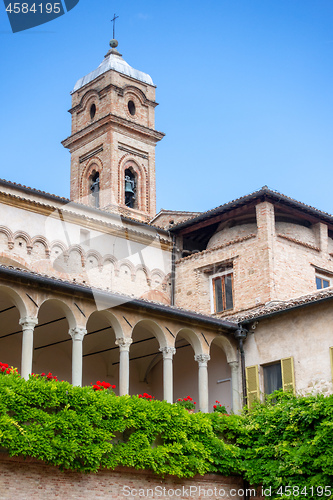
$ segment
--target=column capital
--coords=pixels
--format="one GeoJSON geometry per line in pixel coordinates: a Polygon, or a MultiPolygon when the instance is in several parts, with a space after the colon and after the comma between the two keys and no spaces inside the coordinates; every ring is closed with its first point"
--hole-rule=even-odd
{"type": "Polygon", "coordinates": [[[74,341],[76,340],[83,341],[84,336],[86,335],[87,331],[85,328],[77,327],[69,329],[69,333],[74,341]]]}
{"type": "Polygon", "coordinates": [[[206,354],[199,354],[194,356],[195,362],[196,360],[199,364],[199,366],[207,366],[208,361],[210,360],[210,355],[206,354]]]}
{"type": "Polygon", "coordinates": [[[239,366],[239,361],[235,360],[236,361],[231,361],[228,363],[232,371],[233,370],[238,370],[239,366]]]}
{"type": "Polygon", "coordinates": [[[162,352],[164,360],[165,359],[172,359],[173,357],[176,353],[176,348],[169,346],[159,347],[159,351],[162,352]]]}
{"type": "Polygon", "coordinates": [[[132,343],[132,338],[118,337],[117,339],[116,337],[115,344],[120,347],[119,348],[122,353],[122,351],[126,351],[128,352],[132,343]]]}
{"type": "Polygon", "coordinates": [[[19,320],[19,324],[21,325],[23,329],[34,329],[34,328],[38,323],[38,318],[30,317],[24,317],[19,320]]]}

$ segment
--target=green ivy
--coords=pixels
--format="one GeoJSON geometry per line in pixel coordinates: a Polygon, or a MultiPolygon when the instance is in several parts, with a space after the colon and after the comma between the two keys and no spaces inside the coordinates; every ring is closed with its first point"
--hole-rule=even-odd
{"type": "Polygon", "coordinates": [[[95,391],[90,387],[75,387],[68,383],[33,377],[26,381],[17,375],[0,375],[0,445],[12,455],[31,456],[62,468],[94,473],[100,468],[114,468],[119,465],[143,469],[149,469],[160,475],[170,474],[180,477],[190,477],[211,472],[234,473],[240,469],[233,459],[238,454],[236,445],[225,445],[216,435],[213,424],[208,415],[199,413],[191,415],[182,407],[155,400],[151,401],[135,396],[126,396],[118,397],[108,391],[95,391]],[[223,458],[216,461],[218,455],[223,458]]]}
{"type": "Polygon", "coordinates": [[[27,381],[14,374],[0,375],[0,446],[11,455],[31,456],[61,468],[93,473],[102,468],[124,466],[151,470],[160,476],[171,475],[182,477],[192,477],[196,474],[216,473],[226,475],[242,475],[251,484],[273,489],[270,498],[294,499],[307,498],[333,498],[328,492],[321,494],[317,487],[333,486],[333,396],[319,396],[298,397],[284,393],[275,393],[264,403],[256,403],[251,411],[246,411],[242,416],[217,413],[207,414],[200,413],[190,414],[181,406],[161,401],[129,396],[118,397],[108,390],[96,391],[91,387],[75,387],[68,383],[32,377],[27,381]]]}

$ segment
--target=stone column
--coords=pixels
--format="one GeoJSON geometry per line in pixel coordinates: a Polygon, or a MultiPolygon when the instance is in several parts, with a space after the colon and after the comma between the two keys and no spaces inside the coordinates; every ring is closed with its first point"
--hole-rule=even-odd
{"type": "Polygon", "coordinates": [[[163,354],[163,399],[170,403],[173,403],[173,357],[177,350],[173,347],[166,346],[159,349],[163,354]]]}
{"type": "Polygon", "coordinates": [[[69,330],[69,334],[71,335],[72,339],[72,385],[82,386],[82,345],[83,339],[88,330],[80,327],[76,327],[69,330]]]}
{"type": "Polygon", "coordinates": [[[211,357],[207,354],[198,354],[200,355],[195,355],[194,359],[198,362],[199,367],[198,374],[199,410],[202,412],[208,413],[208,373],[207,364],[211,357]]]}
{"type": "Polygon", "coordinates": [[[229,363],[229,365],[231,369],[231,377],[232,399],[232,409],[235,414],[239,414],[241,410],[241,405],[239,387],[239,362],[237,361],[233,361],[229,363]]]}
{"type": "Polygon", "coordinates": [[[122,338],[116,338],[115,344],[119,346],[120,355],[119,364],[119,394],[120,396],[129,394],[129,352],[130,346],[132,342],[132,338],[126,338],[120,337],[122,338]]]}
{"type": "Polygon", "coordinates": [[[22,341],[21,369],[21,376],[27,380],[32,372],[33,350],[33,334],[35,326],[38,322],[38,318],[27,317],[19,319],[19,323],[22,327],[23,334],[22,341]]]}

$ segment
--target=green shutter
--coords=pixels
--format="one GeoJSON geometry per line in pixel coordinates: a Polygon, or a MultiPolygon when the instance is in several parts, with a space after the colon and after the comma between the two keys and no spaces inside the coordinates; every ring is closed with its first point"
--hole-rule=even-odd
{"type": "Polygon", "coordinates": [[[252,365],[254,366],[246,367],[246,375],[247,397],[247,403],[249,408],[251,407],[252,403],[260,398],[259,381],[258,369],[258,365],[252,365]]]}
{"type": "Polygon", "coordinates": [[[295,388],[294,367],[294,362],[293,357],[291,357],[287,358],[281,359],[282,385],[283,389],[285,391],[291,391],[295,393],[295,388]]]}

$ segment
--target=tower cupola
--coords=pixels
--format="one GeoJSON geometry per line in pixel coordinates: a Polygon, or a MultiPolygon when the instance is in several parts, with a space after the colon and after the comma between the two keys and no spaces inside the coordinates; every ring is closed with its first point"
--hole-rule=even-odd
{"type": "Polygon", "coordinates": [[[61,143],[71,151],[71,200],[108,211],[121,213],[144,221],[151,219],[156,213],[155,160],[155,147],[158,141],[162,139],[164,134],[155,130],[155,87],[149,75],[130,66],[117,50],[118,42],[113,38],[110,43],[110,48],[98,68],[78,80],[72,91],[72,108],[69,110],[72,116],[72,126],[71,135],[61,143]]]}

